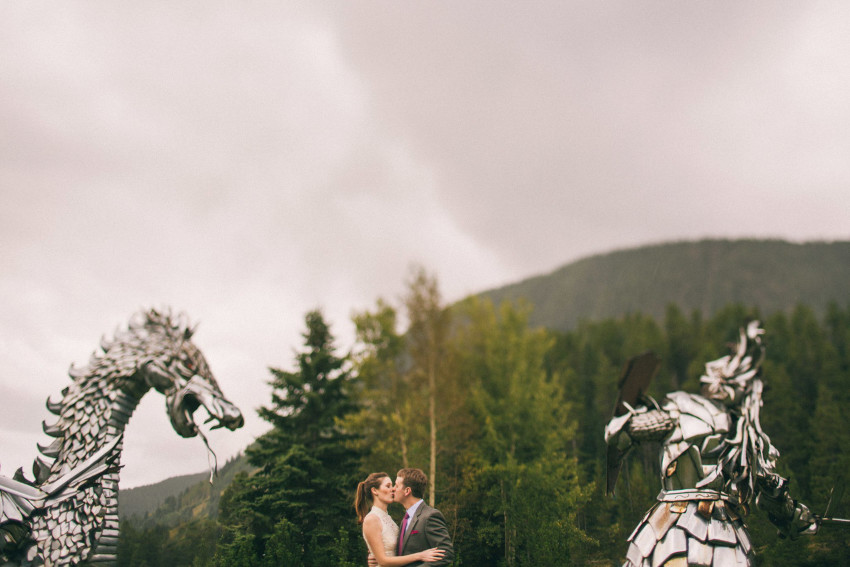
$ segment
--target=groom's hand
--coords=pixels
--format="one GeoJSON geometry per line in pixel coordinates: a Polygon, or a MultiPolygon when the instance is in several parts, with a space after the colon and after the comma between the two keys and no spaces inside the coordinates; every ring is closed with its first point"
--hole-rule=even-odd
{"type": "Polygon", "coordinates": [[[367,559],[367,560],[369,567],[378,567],[378,565],[377,561],[374,556],[370,552],[367,559]]]}

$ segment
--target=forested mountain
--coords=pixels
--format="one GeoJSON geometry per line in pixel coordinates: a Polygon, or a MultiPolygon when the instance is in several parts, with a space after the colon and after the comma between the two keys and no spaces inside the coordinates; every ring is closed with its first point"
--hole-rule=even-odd
{"type": "Polygon", "coordinates": [[[209,473],[205,472],[169,478],[161,482],[119,491],[119,516],[122,522],[129,521],[138,526],[147,526],[157,524],[172,526],[183,521],[201,517],[216,518],[221,492],[228,486],[237,473],[251,470],[244,455],[239,455],[226,463],[219,470],[212,483],[209,482],[209,473]]]}
{"type": "Polygon", "coordinates": [[[140,517],[151,513],[164,504],[169,497],[173,497],[198,484],[208,478],[207,472],[171,477],[157,483],[121,490],[119,504],[119,517],[124,519],[134,516],[140,517]]]}
{"type": "Polygon", "coordinates": [[[815,242],[798,244],[777,240],[705,240],[694,242],[678,242],[618,251],[591,257],[569,264],[550,273],[482,293],[497,305],[503,301],[524,298],[534,306],[530,324],[563,331],[573,329],[580,320],[599,320],[640,312],[661,319],[668,304],[676,304],[684,311],[698,310],[705,316],[711,316],[729,303],[739,303],[757,308],[764,314],[790,309],[799,303],[806,304],[822,315],[830,300],[842,304],[850,301],[850,242],[815,242]]]}
{"type": "MultiPolygon", "coordinates": [[[[631,356],[652,349],[663,363],[650,388],[656,399],[673,390],[697,391],[704,364],[728,353],[740,327],[755,318],[763,321],[767,354],[762,370],[766,386],[761,424],[781,453],[778,472],[792,480],[792,494],[822,514],[832,488],[850,483],[850,431],[846,416],[850,401],[850,303],[844,289],[850,260],[848,243],[795,245],[781,242],[709,241],[645,248],[584,260],[550,275],[500,290],[517,303],[486,293],[449,306],[441,304],[436,281],[419,272],[408,282],[409,293],[398,306],[378,299],[375,309],[355,314],[356,340],[351,355],[336,355],[331,332],[317,311],[309,314],[296,372],[273,371],[271,402],[262,415],[275,427],[248,451],[252,469],[238,474],[222,495],[215,520],[187,489],[142,522],[123,523],[119,566],[227,567],[289,565],[363,565],[366,551],[351,506],[357,480],[372,472],[414,466],[427,471],[436,490],[426,497],[444,512],[455,542],[456,566],[612,565],[622,561],[628,536],[659,491],[658,446],[638,446],[623,466],[615,499],[606,496],[604,427],[612,412],[622,367],[631,356]],[[585,314],[542,326],[541,321],[571,307],[553,307],[557,294],[545,294],[547,279],[573,270],[571,299],[585,314]],[[592,281],[622,272],[656,281],[596,286],[606,301],[591,298],[592,281]],[[660,259],[666,249],[676,258],[699,257],[673,277],[660,268],[683,263],[660,259]],[[608,301],[620,305],[607,314],[594,314],[608,301]],[[717,273],[696,270],[710,259],[717,273]],[[735,285],[761,288],[762,293],[733,289],[735,285]],[[515,292],[527,284],[541,294],[515,292]],[[632,289],[632,301],[615,296],[632,289]],[[645,268],[655,258],[655,271],[645,268]]],[[[764,513],[754,509],[747,518],[760,566],[850,565],[850,532],[825,528],[813,538],[781,539],[764,513]]],[[[835,500],[830,514],[848,517],[848,501],[835,500]]],[[[401,516],[395,504],[389,513],[401,516]]]]}

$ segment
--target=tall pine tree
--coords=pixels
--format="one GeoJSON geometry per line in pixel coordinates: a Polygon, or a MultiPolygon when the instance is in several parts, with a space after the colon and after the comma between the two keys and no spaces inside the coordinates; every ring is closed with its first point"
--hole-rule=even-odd
{"type": "MultiPolygon", "coordinates": [[[[357,537],[342,538],[353,543],[348,551],[339,549],[340,531],[357,531],[350,505],[358,474],[359,456],[351,447],[351,436],[339,426],[339,419],[355,410],[351,395],[352,378],[344,359],[336,355],[330,330],[319,310],[307,314],[304,348],[295,358],[296,368],[293,372],[271,368],[272,403],[258,411],[261,417],[273,425],[272,429],[247,450],[249,461],[260,470],[254,475],[241,477],[234,481],[229,497],[222,502],[222,519],[227,534],[227,522],[232,521],[255,537],[253,543],[258,565],[284,557],[297,557],[299,564],[307,566],[337,564],[358,553],[357,537]]],[[[230,543],[224,540],[219,547],[219,556],[223,561],[227,555],[230,543]]]]}

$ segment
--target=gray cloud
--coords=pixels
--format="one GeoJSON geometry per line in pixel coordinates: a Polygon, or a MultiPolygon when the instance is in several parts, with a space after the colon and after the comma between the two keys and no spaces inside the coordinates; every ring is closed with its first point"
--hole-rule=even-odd
{"type": "Polygon", "coordinates": [[[342,28],[347,53],[369,78],[378,112],[388,126],[402,133],[439,173],[442,201],[457,221],[519,270],[541,270],[568,258],[634,242],[714,234],[787,235],[788,200],[805,207],[806,221],[796,224],[793,234],[807,238],[845,236],[847,227],[833,205],[838,198],[849,168],[839,156],[847,153],[848,113],[841,94],[848,90],[847,39],[838,22],[847,22],[847,9],[836,4],[826,6],[723,3],[614,3],[602,6],[583,3],[540,3],[518,10],[507,3],[465,4],[447,12],[382,3],[352,8],[342,28]]]}
{"type": "MultiPolygon", "coordinates": [[[[436,272],[448,300],[538,273],[591,253],[662,240],[708,236],[777,236],[792,239],[846,239],[850,148],[848,10],[841,2],[779,6],[773,3],[543,2],[519,7],[508,3],[179,3],[35,3],[0,7],[0,266],[0,317],[2,470],[7,474],[35,456],[45,398],[64,387],[70,362],[85,362],[103,333],[109,334],[141,306],[174,305],[202,323],[196,336],[224,390],[246,412],[247,426],[239,433],[215,432],[210,441],[224,460],[266,429],[253,410],[269,401],[267,366],[290,366],[308,308],[323,307],[344,350],[352,342],[351,311],[370,307],[378,297],[397,298],[412,262],[436,272]]],[[[122,480],[127,487],[205,468],[202,444],[176,438],[164,415],[162,401],[146,398],[128,429],[122,480]]]]}

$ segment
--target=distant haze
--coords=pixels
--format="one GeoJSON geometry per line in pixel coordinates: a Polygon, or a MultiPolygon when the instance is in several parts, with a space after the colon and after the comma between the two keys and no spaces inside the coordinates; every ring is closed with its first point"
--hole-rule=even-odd
{"type": "MultiPolygon", "coordinates": [[[[843,2],[421,2],[75,2],[2,2],[0,14],[0,475],[31,464],[40,435],[44,399],[65,387],[70,362],[84,363],[100,341],[143,306],[171,305],[200,323],[196,337],[224,391],[246,413],[246,427],[236,433],[216,431],[209,438],[222,463],[267,429],[254,410],[270,398],[268,366],[290,367],[308,309],[323,307],[343,352],[353,343],[352,312],[401,295],[411,264],[420,264],[437,276],[447,301],[546,272],[589,255],[649,243],[708,237],[765,237],[801,240],[850,240],[850,5],[843,2]]],[[[206,469],[206,452],[199,440],[180,440],[170,428],[160,395],[145,398],[126,433],[122,486],[135,486],[206,469]]]]}

